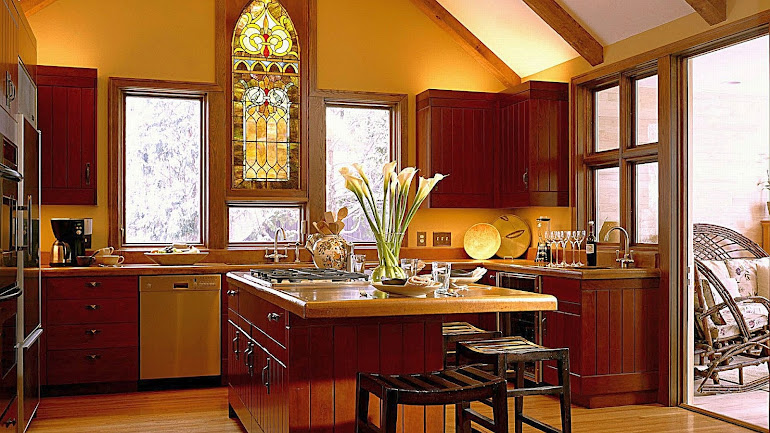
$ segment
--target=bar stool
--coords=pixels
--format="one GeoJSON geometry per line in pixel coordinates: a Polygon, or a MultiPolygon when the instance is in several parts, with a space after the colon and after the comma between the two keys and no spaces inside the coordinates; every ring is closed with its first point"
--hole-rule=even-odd
{"type": "Polygon", "coordinates": [[[442,325],[444,360],[444,368],[450,368],[456,366],[456,344],[461,341],[482,340],[486,340],[501,337],[500,331],[487,331],[477,327],[467,322],[447,322],[442,325]]]}
{"type": "Polygon", "coordinates": [[[522,433],[523,422],[543,432],[556,433],[571,433],[571,414],[569,349],[565,348],[555,349],[549,349],[531,342],[521,337],[505,337],[497,339],[465,342],[458,343],[457,349],[458,365],[482,363],[491,365],[498,376],[505,378],[508,368],[512,367],[515,371],[515,388],[508,390],[507,395],[515,398],[515,433],[522,433]],[[560,400],[562,431],[533,418],[523,415],[523,397],[531,395],[558,395],[560,400]],[[555,386],[548,385],[525,387],[524,376],[525,362],[556,360],[559,374],[559,385],[555,386]]]}
{"type": "Polygon", "coordinates": [[[402,404],[419,406],[456,405],[456,433],[472,433],[471,421],[495,433],[508,433],[508,425],[506,380],[471,366],[461,368],[445,370],[437,372],[421,374],[390,375],[363,373],[357,373],[357,398],[356,433],[395,433],[397,426],[398,405],[402,404]],[[381,399],[380,428],[375,427],[368,419],[370,393],[381,399]],[[476,401],[486,401],[491,399],[494,419],[490,419],[470,408],[470,403],[476,401]]]}

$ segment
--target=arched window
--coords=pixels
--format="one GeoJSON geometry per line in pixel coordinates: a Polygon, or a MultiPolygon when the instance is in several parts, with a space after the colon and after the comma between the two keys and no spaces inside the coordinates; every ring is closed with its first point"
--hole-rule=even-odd
{"type": "Polygon", "coordinates": [[[300,97],[300,50],[298,37],[293,23],[284,7],[276,0],[253,0],[244,9],[234,28],[232,43],[232,99],[233,187],[241,189],[299,189],[300,97]]]}

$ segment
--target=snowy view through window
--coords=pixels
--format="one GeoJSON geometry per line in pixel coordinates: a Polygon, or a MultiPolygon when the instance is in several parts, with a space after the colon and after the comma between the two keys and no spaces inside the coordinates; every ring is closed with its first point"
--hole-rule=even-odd
{"type": "Polygon", "coordinates": [[[173,98],[138,96],[126,96],[125,108],[125,243],[130,244],[169,244],[174,242],[201,243],[201,114],[202,100],[195,98],[173,98]]]}
{"type": "Polygon", "coordinates": [[[357,163],[361,163],[372,184],[374,196],[381,206],[383,183],[382,167],[391,160],[391,151],[390,108],[382,108],[326,107],[326,151],[327,155],[326,182],[327,186],[326,209],[335,212],[345,205],[349,210],[349,215],[344,221],[345,227],[341,234],[346,240],[354,242],[374,242],[374,237],[361,208],[352,192],[346,189],[344,180],[338,171],[343,167],[357,163]]]}
{"type": "Polygon", "coordinates": [[[278,228],[282,227],[285,231],[287,241],[295,242],[300,240],[299,238],[301,215],[301,210],[298,206],[288,207],[246,207],[231,206],[229,210],[229,239],[230,243],[272,242],[278,228]]]}

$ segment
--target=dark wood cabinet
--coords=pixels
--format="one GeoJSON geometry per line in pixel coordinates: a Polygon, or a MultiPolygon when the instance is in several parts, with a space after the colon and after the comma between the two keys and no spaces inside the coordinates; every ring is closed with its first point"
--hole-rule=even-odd
{"type": "Polygon", "coordinates": [[[500,97],[501,130],[496,179],[498,183],[496,202],[497,207],[505,208],[525,206],[569,206],[568,85],[564,83],[528,81],[500,97]]]}
{"type": "Polygon", "coordinates": [[[437,187],[429,198],[429,206],[436,208],[506,208],[528,206],[569,206],[568,85],[563,83],[529,81],[504,94],[434,90],[425,91],[417,96],[417,163],[424,176],[436,173],[449,174],[437,187]]]}
{"type": "Polygon", "coordinates": [[[97,135],[96,111],[97,103],[97,71],[92,69],[41,66],[37,67],[38,93],[38,127],[42,133],[42,205],[97,205],[97,170],[96,157],[97,135]]]}
{"type": "Polygon", "coordinates": [[[43,350],[43,378],[46,385],[75,385],[95,383],[137,382],[139,378],[138,277],[99,277],[93,278],[63,277],[44,279],[43,326],[45,330],[43,350]]]}
{"type": "Polygon", "coordinates": [[[417,160],[422,176],[431,176],[435,173],[451,175],[440,182],[429,197],[430,206],[436,208],[494,208],[494,167],[498,143],[498,110],[497,95],[485,93],[429,90],[417,96],[417,133],[418,137],[417,160]]]}
{"type": "Polygon", "coordinates": [[[17,99],[18,79],[18,56],[19,16],[13,0],[3,0],[0,4],[0,85],[2,92],[0,100],[0,134],[13,141],[15,140],[16,128],[17,99]]]}

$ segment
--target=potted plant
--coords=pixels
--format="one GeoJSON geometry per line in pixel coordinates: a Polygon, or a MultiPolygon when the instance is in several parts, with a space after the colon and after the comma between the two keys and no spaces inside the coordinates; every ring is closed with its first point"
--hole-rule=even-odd
{"type": "Polygon", "coordinates": [[[416,168],[408,167],[396,174],[396,161],[384,165],[383,170],[384,184],[382,188],[382,201],[375,199],[373,187],[360,164],[353,164],[353,170],[347,167],[341,169],[340,172],[345,179],[345,187],[355,195],[374,234],[378,253],[379,265],[372,271],[372,281],[379,281],[385,278],[405,278],[405,273],[400,267],[400,249],[407,229],[418,209],[438,182],[446,176],[437,173],[431,178],[419,177],[418,186],[413,198],[409,199],[412,182],[417,172],[416,168]]]}

